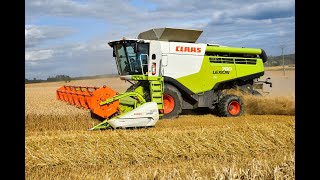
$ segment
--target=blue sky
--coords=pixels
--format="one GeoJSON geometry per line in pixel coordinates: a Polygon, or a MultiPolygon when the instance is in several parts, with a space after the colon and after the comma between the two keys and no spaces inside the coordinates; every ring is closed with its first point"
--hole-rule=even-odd
{"type": "Polygon", "coordinates": [[[25,4],[25,77],[29,79],[43,79],[61,74],[68,75],[72,77],[81,76],[117,73],[111,48],[107,45],[107,41],[119,39],[123,37],[136,38],[140,32],[155,28],[166,27],[199,29],[204,30],[197,43],[216,43],[228,46],[262,48],[270,55],[281,55],[280,45],[284,45],[284,54],[295,53],[295,0],[237,0],[231,1],[209,0],[198,1],[188,0],[121,0],[117,1],[105,0],[27,0],[25,4]]]}

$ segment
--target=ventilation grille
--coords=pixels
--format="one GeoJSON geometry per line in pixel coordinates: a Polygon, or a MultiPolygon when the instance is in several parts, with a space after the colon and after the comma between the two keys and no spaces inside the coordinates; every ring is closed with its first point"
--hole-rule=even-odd
{"type": "Polygon", "coordinates": [[[234,64],[241,64],[256,65],[257,59],[255,58],[239,58],[235,57],[237,58],[231,57],[224,57],[212,56],[214,57],[209,57],[210,62],[213,63],[217,63],[234,64]]]}

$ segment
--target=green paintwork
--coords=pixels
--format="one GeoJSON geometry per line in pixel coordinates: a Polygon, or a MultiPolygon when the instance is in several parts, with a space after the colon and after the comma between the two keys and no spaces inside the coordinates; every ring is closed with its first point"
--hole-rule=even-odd
{"type": "Polygon", "coordinates": [[[257,61],[256,65],[237,64],[236,65],[237,73],[237,77],[241,77],[256,73],[263,72],[264,70],[264,65],[262,59],[257,59],[257,61]]]}
{"type": "MultiPolygon", "coordinates": [[[[114,96],[105,100],[106,101],[100,102],[100,106],[111,103],[117,100],[118,100],[122,101],[120,105],[119,104],[120,111],[122,114],[115,116],[111,118],[112,119],[117,118],[118,118],[125,115],[128,112],[138,107],[146,102],[142,95],[136,92],[126,92],[114,96]],[[130,97],[135,97],[138,99],[136,100],[130,97]]],[[[108,122],[111,119],[108,119],[106,119],[100,123],[96,125],[90,129],[88,130],[94,130],[110,128],[111,127],[108,122]]]]}
{"type": "Polygon", "coordinates": [[[110,124],[108,123],[108,119],[105,119],[105,120],[91,128],[88,130],[96,130],[107,129],[112,128],[110,124]]]}
{"type": "Polygon", "coordinates": [[[196,73],[181,77],[176,80],[182,84],[193,92],[195,93],[199,93],[211,90],[216,83],[241,77],[261,72],[265,71],[264,70],[262,59],[256,58],[235,58],[238,59],[257,59],[256,65],[248,64],[236,64],[233,57],[217,57],[219,58],[229,59],[231,63],[214,63],[210,62],[209,58],[218,58],[215,56],[204,56],[203,62],[200,71],[196,73]],[[228,74],[213,74],[213,72],[218,72],[223,70],[223,68],[232,69],[228,74]]]}
{"type": "Polygon", "coordinates": [[[134,92],[138,93],[143,96],[144,94],[144,87],[142,86],[138,86],[135,90],[134,88],[134,92]]]}
{"type": "MultiPolygon", "coordinates": [[[[143,97],[143,88],[142,86],[138,86],[133,92],[127,92],[119,94],[105,100],[106,101],[100,102],[100,106],[111,103],[117,100],[121,101],[119,106],[121,114],[113,117],[110,119],[106,119],[100,123],[96,125],[90,129],[88,130],[99,130],[104,129],[111,128],[110,124],[107,122],[113,119],[122,117],[123,116],[128,112],[129,112],[143,104],[147,102],[146,101],[143,97]],[[135,99],[131,97],[136,97],[136,99],[135,99]]],[[[135,75],[131,76],[135,79],[144,80],[149,80],[150,82],[150,91],[151,101],[157,102],[159,110],[163,110],[163,96],[162,98],[163,90],[163,84],[164,78],[162,77],[150,77],[142,75],[135,75]]],[[[159,111],[159,116],[163,116],[162,111],[159,111]]]]}
{"type": "Polygon", "coordinates": [[[248,54],[253,54],[260,55],[262,52],[262,50],[257,48],[245,48],[231,47],[211,46],[207,46],[206,48],[206,52],[214,52],[231,53],[248,54]]]}
{"type": "Polygon", "coordinates": [[[142,80],[157,81],[161,81],[161,78],[163,77],[155,76],[140,75],[128,75],[130,76],[130,80],[134,80],[137,81],[142,80]]]}
{"type": "Polygon", "coordinates": [[[164,78],[162,77],[161,76],[160,80],[156,80],[150,81],[150,94],[151,100],[152,102],[156,102],[158,106],[158,109],[162,111],[159,111],[159,115],[162,116],[163,116],[162,110],[164,109],[163,99],[164,85],[164,78]]]}
{"type": "Polygon", "coordinates": [[[137,102],[135,102],[136,100],[131,97],[125,97],[119,100],[120,104],[120,105],[127,106],[135,106],[133,105],[137,102]]]}
{"type": "Polygon", "coordinates": [[[135,103],[135,108],[137,104],[138,106],[146,102],[144,98],[143,99],[142,95],[136,92],[126,92],[124,93],[123,93],[116,95],[111,98],[106,99],[105,101],[101,102],[100,103],[101,106],[107,104],[108,104],[114,101],[121,99],[125,97],[137,97],[138,99],[137,103],[135,103]]]}
{"type": "MultiPolygon", "coordinates": [[[[159,110],[163,110],[163,91],[164,85],[163,87],[164,78],[162,77],[156,76],[138,75],[131,75],[130,78],[131,80],[140,81],[149,81],[150,85],[150,97],[152,102],[156,102],[158,104],[158,108],[159,110]]],[[[144,90],[142,86],[138,86],[134,91],[142,95],[144,94],[144,90]]],[[[159,111],[160,116],[164,115],[163,114],[162,111],[159,111]]]]}

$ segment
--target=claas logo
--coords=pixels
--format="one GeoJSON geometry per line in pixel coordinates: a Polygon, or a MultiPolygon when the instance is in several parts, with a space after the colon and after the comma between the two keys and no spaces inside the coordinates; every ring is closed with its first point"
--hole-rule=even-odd
{"type": "Polygon", "coordinates": [[[200,47],[196,48],[198,47],[188,47],[180,46],[176,46],[176,52],[191,52],[200,53],[201,52],[201,48],[200,47]]]}

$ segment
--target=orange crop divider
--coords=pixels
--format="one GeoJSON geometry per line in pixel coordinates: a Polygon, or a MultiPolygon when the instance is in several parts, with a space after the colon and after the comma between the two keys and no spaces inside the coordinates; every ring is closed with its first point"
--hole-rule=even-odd
{"type": "Polygon", "coordinates": [[[81,88],[79,87],[75,86],[71,88],[72,90],[72,92],[71,92],[74,104],[78,107],[81,107],[81,105],[78,98],[78,94],[77,89],[81,88]]]}
{"type": "Polygon", "coordinates": [[[79,102],[81,107],[86,108],[84,109],[89,109],[89,108],[86,102],[83,92],[83,87],[79,87],[77,91],[78,99],[79,102]]]}
{"type": "Polygon", "coordinates": [[[117,92],[110,88],[106,86],[100,87],[102,88],[97,87],[81,86],[67,86],[65,85],[57,89],[56,96],[58,100],[64,101],[71,105],[73,105],[79,108],[89,109],[91,112],[99,116],[104,118],[108,118],[113,115],[117,113],[119,110],[119,100],[114,101],[108,104],[101,106],[100,103],[101,102],[118,94],[117,92]]]}
{"type": "Polygon", "coordinates": [[[90,102],[92,94],[95,90],[99,89],[99,87],[95,87],[71,86],[67,86],[65,85],[61,87],[56,91],[56,96],[58,100],[64,101],[72,105],[74,105],[80,108],[81,107],[88,109],[90,108],[90,102]]]}
{"type": "Polygon", "coordinates": [[[59,101],[60,100],[64,101],[64,95],[65,87],[64,86],[60,87],[56,92],[58,93],[56,93],[56,97],[59,101]]]}
{"type": "Polygon", "coordinates": [[[74,104],[71,92],[72,91],[70,86],[66,86],[66,92],[65,92],[67,95],[67,99],[70,104],[74,105],[74,104]]]}
{"type": "Polygon", "coordinates": [[[107,118],[118,112],[119,108],[119,100],[117,100],[111,103],[106,105],[100,106],[100,102],[105,101],[105,100],[114,96],[119,93],[108,87],[104,86],[100,88],[99,87],[77,86],[67,86],[65,85],[56,90],[56,98],[59,100],[64,101],[71,105],[73,105],[79,108],[89,109],[92,112],[97,115],[104,118],[107,118]]]}

